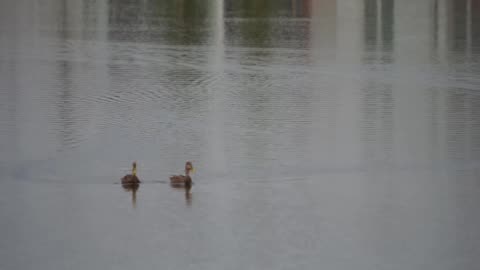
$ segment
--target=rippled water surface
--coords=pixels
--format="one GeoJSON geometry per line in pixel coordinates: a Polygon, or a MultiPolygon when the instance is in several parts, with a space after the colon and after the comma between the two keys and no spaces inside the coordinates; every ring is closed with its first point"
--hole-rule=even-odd
{"type": "Polygon", "coordinates": [[[383,269],[475,270],[480,263],[480,63],[480,2],[473,0],[336,0],[299,1],[143,0],[50,0],[44,1],[8,0],[0,2],[0,261],[0,269],[383,269]],[[191,196],[168,185],[168,175],[182,172],[186,160],[192,160],[196,170],[191,196]],[[138,163],[138,176],[144,181],[137,190],[123,189],[119,182],[135,159],[138,163]]]}

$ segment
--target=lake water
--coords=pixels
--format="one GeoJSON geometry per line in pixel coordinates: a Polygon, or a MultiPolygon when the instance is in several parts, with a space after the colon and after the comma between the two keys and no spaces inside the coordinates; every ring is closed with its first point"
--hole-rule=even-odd
{"type": "Polygon", "coordinates": [[[8,0],[0,2],[0,269],[243,269],[355,269],[360,270],[451,269],[476,270],[480,264],[480,30],[480,2],[475,0],[316,0],[239,0],[164,0],[51,0],[45,1],[8,0]],[[191,159],[196,170],[191,196],[169,186],[168,175],[182,173],[186,161],[191,159]],[[144,181],[136,191],[123,189],[119,183],[135,160],[138,164],[138,176],[144,181]]]}

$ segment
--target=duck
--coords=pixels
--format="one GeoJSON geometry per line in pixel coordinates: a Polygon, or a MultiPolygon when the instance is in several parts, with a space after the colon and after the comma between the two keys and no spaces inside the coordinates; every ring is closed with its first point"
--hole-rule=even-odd
{"type": "Polygon", "coordinates": [[[195,170],[192,164],[192,162],[188,161],[187,161],[185,165],[185,175],[174,175],[170,176],[170,182],[172,186],[183,186],[187,188],[190,188],[192,184],[192,180],[190,176],[190,172],[194,173],[195,170]]]}
{"type": "Polygon", "coordinates": [[[122,185],[125,184],[136,184],[140,183],[140,181],[136,174],[137,169],[137,165],[136,162],[133,162],[132,165],[132,173],[126,175],[121,179],[122,185]]]}

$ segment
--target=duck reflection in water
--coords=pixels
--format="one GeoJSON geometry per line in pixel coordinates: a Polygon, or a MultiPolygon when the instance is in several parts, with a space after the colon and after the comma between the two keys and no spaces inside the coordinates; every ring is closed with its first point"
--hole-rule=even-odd
{"type": "Polygon", "coordinates": [[[132,204],[133,208],[136,208],[136,193],[139,187],[139,184],[137,183],[122,183],[122,185],[123,189],[127,192],[131,192],[132,194],[132,204]]]}
{"type": "Polygon", "coordinates": [[[192,195],[191,190],[192,186],[190,185],[180,185],[172,183],[170,184],[171,188],[172,188],[179,191],[184,191],[185,197],[185,198],[187,205],[191,205],[192,201],[192,195]]]}
{"type": "Polygon", "coordinates": [[[185,197],[187,205],[191,205],[192,201],[192,199],[191,186],[187,187],[185,189],[185,197]]]}

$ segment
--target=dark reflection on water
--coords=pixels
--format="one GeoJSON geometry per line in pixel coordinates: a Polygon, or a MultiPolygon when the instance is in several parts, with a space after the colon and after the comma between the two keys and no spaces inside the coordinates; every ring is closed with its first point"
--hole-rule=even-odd
{"type": "Polygon", "coordinates": [[[0,269],[139,269],[164,267],[171,269],[312,269],[477,269],[480,246],[480,218],[477,212],[480,195],[480,78],[480,5],[478,1],[429,0],[421,1],[372,0],[190,1],[121,0],[105,1],[48,0],[41,3],[11,0],[0,3],[0,227],[0,269]],[[193,160],[198,170],[192,190],[170,188],[167,176],[181,168],[186,160],[193,160]],[[141,197],[136,186],[119,187],[112,182],[129,172],[132,160],[137,160],[142,178],[141,197]]]}
{"type": "Polygon", "coordinates": [[[185,197],[186,205],[191,206],[192,202],[192,186],[187,186],[175,184],[170,184],[170,187],[174,190],[180,191],[184,193],[185,195],[185,197]]]}
{"type": "Polygon", "coordinates": [[[136,198],[137,190],[138,190],[140,185],[137,183],[122,183],[122,186],[125,191],[131,193],[132,203],[132,207],[135,208],[136,208],[136,198]]]}

